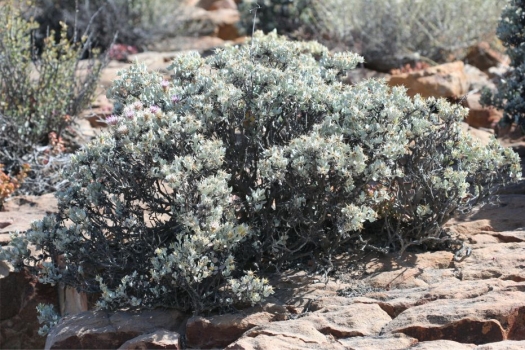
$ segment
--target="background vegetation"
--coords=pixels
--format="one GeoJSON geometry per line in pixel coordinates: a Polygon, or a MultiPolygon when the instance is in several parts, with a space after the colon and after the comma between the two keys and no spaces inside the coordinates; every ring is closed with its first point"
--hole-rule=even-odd
{"type": "MultiPolygon", "coordinates": [[[[422,60],[429,60],[433,62],[442,62],[452,59],[462,59],[468,48],[477,42],[484,40],[492,41],[502,8],[506,0],[469,0],[447,1],[395,0],[300,0],[296,1],[278,0],[259,1],[260,8],[257,12],[256,28],[268,32],[275,29],[280,33],[298,39],[316,39],[329,47],[359,53],[364,57],[366,66],[386,72],[393,68],[398,68],[407,63],[422,60]]],[[[253,12],[249,11],[258,7],[255,0],[244,0],[240,6],[243,27],[246,33],[251,33],[253,22],[253,12]]]]}
{"type": "Polygon", "coordinates": [[[58,32],[49,31],[40,48],[36,45],[35,34],[39,27],[36,22],[23,16],[23,6],[18,3],[8,2],[0,7],[0,162],[11,177],[16,177],[23,169],[23,164],[29,164],[31,169],[22,187],[29,193],[38,194],[56,190],[55,184],[59,181],[58,169],[64,161],[61,156],[64,150],[64,142],[63,137],[77,114],[89,104],[93,96],[101,70],[105,63],[104,59],[81,61],[82,57],[89,55],[98,55],[97,51],[93,51],[89,33],[74,31],[72,41],[68,37],[69,27],[62,21],[58,32]],[[81,64],[88,74],[79,77],[77,71],[81,64]]]}

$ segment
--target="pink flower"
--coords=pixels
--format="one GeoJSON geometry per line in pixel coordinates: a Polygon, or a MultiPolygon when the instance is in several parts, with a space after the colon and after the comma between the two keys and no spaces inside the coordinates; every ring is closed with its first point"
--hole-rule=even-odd
{"type": "Polygon", "coordinates": [[[143,104],[139,101],[135,101],[137,102],[133,103],[133,107],[137,110],[141,110],[143,108],[143,104]]]}
{"type": "Polygon", "coordinates": [[[169,86],[169,82],[166,80],[162,80],[160,84],[164,91],[168,91],[167,90],[169,86]]]}
{"type": "Polygon", "coordinates": [[[105,119],[105,122],[109,125],[116,125],[118,123],[119,119],[118,117],[114,115],[111,115],[105,119]]]}
{"type": "Polygon", "coordinates": [[[160,107],[156,106],[157,105],[154,105],[150,106],[150,112],[153,114],[157,114],[161,112],[161,111],[160,107]]]}
{"type": "Polygon", "coordinates": [[[174,96],[171,96],[171,100],[173,104],[175,104],[181,101],[181,100],[180,96],[176,95],[172,95],[174,96]]]}
{"type": "Polygon", "coordinates": [[[134,111],[131,109],[127,109],[129,110],[126,110],[124,114],[125,114],[125,115],[128,119],[132,119],[134,116],[134,111]]]}

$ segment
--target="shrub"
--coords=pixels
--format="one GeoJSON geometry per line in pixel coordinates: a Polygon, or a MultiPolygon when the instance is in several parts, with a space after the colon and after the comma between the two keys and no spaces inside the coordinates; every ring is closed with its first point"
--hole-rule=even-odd
{"type": "Polygon", "coordinates": [[[507,49],[506,53],[508,54],[511,60],[511,72],[499,83],[497,93],[493,93],[487,89],[483,92],[482,101],[485,105],[490,105],[504,110],[503,116],[499,123],[503,127],[508,127],[512,124],[516,124],[525,134],[525,25],[524,21],[525,11],[525,1],[515,0],[511,0],[504,9],[497,30],[497,34],[502,43],[507,49]]]}
{"type": "Polygon", "coordinates": [[[414,244],[448,239],[440,226],[457,210],[468,210],[475,202],[485,199],[497,184],[515,180],[519,171],[518,155],[494,142],[484,148],[459,127],[467,110],[442,100],[409,98],[402,87],[390,88],[382,81],[370,80],[354,86],[343,85],[338,79],[363,60],[352,53],[332,54],[319,43],[291,42],[273,33],[267,36],[257,32],[250,46],[228,47],[205,59],[194,53],[177,56],[170,68],[173,74],[170,82],[138,65],[122,72],[107,95],[115,100],[115,115],[109,121],[112,128],[74,156],[65,176],[71,180],[71,187],[58,193],[59,213],[34,223],[26,235],[14,235],[11,250],[2,253],[16,265],[40,263],[39,276],[44,283],[60,281],[88,292],[101,292],[100,308],[171,306],[198,312],[237,302],[258,302],[273,292],[267,281],[255,276],[256,271],[268,271],[313,259],[327,267],[333,255],[358,249],[403,250],[414,244]],[[27,243],[34,244],[44,252],[40,258],[28,256],[27,243]]]}
{"type": "Polygon", "coordinates": [[[40,143],[45,140],[48,134],[53,131],[59,134],[72,122],[71,116],[75,115],[89,103],[94,92],[102,64],[98,62],[93,62],[86,77],[80,79],[75,75],[79,60],[85,50],[89,50],[89,43],[85,40],[71,44],[66,39],[67,26],[63,24],[60,41],[54,42],[53,33],[45,40],[45,46],[39,59],[35,61],[36,52],[31,40],[31,32],[37,28],[36,22],[23,20],[20,11],[9,5],[4,5],[0,17],[0,48],[3,53],[0,60],[0,92],[2,100],[0,111],[5,123],[10,127],[18,128],[15,132],[26,147],[40,143]]]}
{"type": "Polygon", "coordinates": [[[90,41],[85,37],[71,44],[66,38],[67,26],[62,24],[59,41],[55,41],[53,32],[46,38],[44,47],[38,55],[31,36],[38,26],[33,20],[25,21],[20,10],[13,2],[7,2],[0,7],[0,161],[8,168],[26,162],[31,163],[32,169],[36,171],[40,166],[32,153],[39,153],[37,147],[54,141],[48,135],[53,135],[58,140],[77,114],[89,103],[94,93],[101,69],[105,61],[83,61],[82,64],[88,73],[82,77],[77,74],[77,69],[81,63],[80,59],[90,48],[90,41]]]}
{"type": "MultiPolygon", "coordinates": [[[[343,47],[350,48],[364,57],[366,66],[385,72],[420,60],[444,62],[453,57],[462,58],[470,46],[482,40],[489,39],[494,33],[504,0],[469,0],[447,1],[393,0],[303,0],[297,1],[275,0],[264,0],[259,11],[256,28],[266,31],[277,29],[279,33],[296,37],[304,33],[309,38],[318,40],[331,47],[343,47]]],[[[252,15],[248,11],[255,6],[256,1],[244,0],[241,8],[241,15],[247,34],[251,33],[252,15]]]]}

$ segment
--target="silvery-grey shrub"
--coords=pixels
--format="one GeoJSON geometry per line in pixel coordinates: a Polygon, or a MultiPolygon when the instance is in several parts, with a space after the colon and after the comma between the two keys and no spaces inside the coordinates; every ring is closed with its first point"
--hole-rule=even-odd
{"type": "Polygon", "coordinates": [[[43,253],[37,272],[44,283],[60,281],[85,291],[102,293],[98,306],[102,308],[171,306],[198,312],[237,302],[257,303],[274,292],[266,280],[256,275],[311,259],[326,265],[335,254],[365,248],[402,251],[411,245],[448,239],[440,226],[457,210],[467,210],[475,203],[486,198],[495,185],[515,180],[520,174],[518,156],[494,141],[484,147],[460,128],[466,111],[443,100],[409,98],[402,87],[390,88],[381,80],[370,80],[351,87],[338,80],[363,59],[353,53],[332,53],[316,42],[291,42],[273,33],[266,36],[257,31],[249,45],[227,47],[204,59],[195,52],[177,56],[170,68],[173,76],[168,80],[138,64],[121,73],[107,95],[115,100],[115,115],[108,120],[112,127],[75,156],[66,174],[72,185],[58,194],[59,212],[33,224],[28,234],[14,236],[10,248],[2,253],[17,265],[31,263],[26,244],[35,244],[43,253]]]}

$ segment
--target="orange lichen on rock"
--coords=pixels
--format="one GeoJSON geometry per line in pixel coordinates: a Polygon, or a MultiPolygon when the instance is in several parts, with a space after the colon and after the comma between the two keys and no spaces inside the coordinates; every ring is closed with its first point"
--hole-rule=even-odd
{"type": "Polygon", "coordinates": [[[14,177],[10,176],[4,172],[4,165],[0,163],[0,209],[3,207],[3,203],[5,199],[15,192],[14,191],[20,187],[20,185],[27,176],[27,174],[31,167],[27,164],[22,165],[22,168],[18,174],[14,177]]]}

